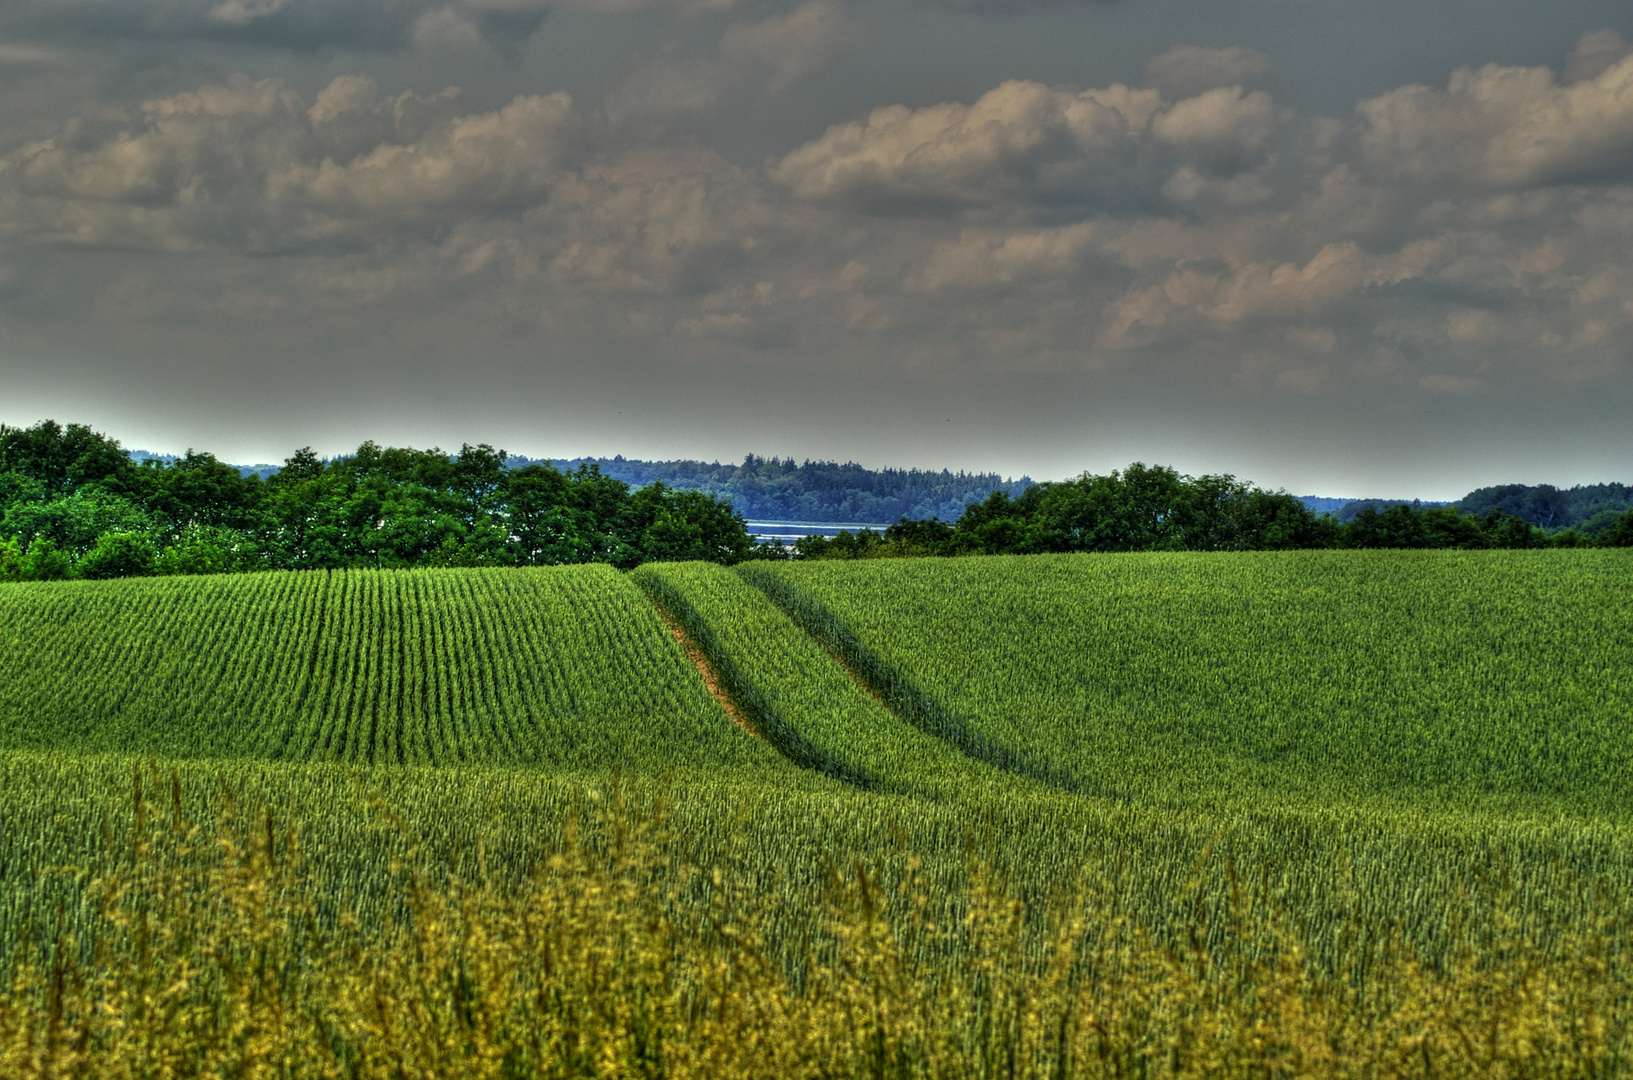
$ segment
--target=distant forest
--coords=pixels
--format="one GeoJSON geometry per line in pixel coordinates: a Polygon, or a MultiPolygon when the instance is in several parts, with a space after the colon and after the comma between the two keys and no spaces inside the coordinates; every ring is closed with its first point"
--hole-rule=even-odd
{"type": "Polygon", "coordinates": [[[1368,500],[1344,505],[1342,514],[1317,513],[1294,495],[1259,488],[1228,475],[1194,477],[1140,462],[1106,475],[1040,483],[904,470],[872,472],[857,466],[750,458],[741,466],[702,466],[691,479],[760,494],[745,496],[685,487],[666,463],[614,476],[597,461],[556,464],[513,458],[487,444],[463,445],[458,453],[363,444],[354,453],[325,460],[303,447],[275,468],[231,466],[204,452],[136,460],[116,441],[83,425],[45,421],[28,428],[0,427],[0,581],[356,567],[515,566],[602,562],[626,569],[650,561],[842,558],[1052,552],[1229,551],[1307,548],[1520,548],[1556,546],[1633,546],[1633,514],[1626,486],[1485,488],[1452,507],[1368,500]],[[739,498],[759,516],[818,521],[821,506],[864,522],[888,505],[948,507],[947,516],[899,513],[893,526],[801,539],[793,548],[753,543],[739,498]],[[959,490],[977,496],[958,506],[959,490]]]}
{"type": "MultiPolygon", "coordinates": [[[[674,489],[699,491],[727,501],[747,519],[820,523],[888,523],[903,518],[938,518],[954,521],[970,503],[979,502],[998,490],[1015,497],[1034,484],[1028,477],[1013,481],[994,473],[939,472],[913,469],[868,469],[858,464],[749,455],[738,465],[685,460],[656,462],[627,460],[621,457],[554,459],[550,463],[566,472],[590,465],[606,475],[638,487],[659,481],[674,489]]],[[[513,458],[516,463],[533,464],[533,459],[513,458]]]]}

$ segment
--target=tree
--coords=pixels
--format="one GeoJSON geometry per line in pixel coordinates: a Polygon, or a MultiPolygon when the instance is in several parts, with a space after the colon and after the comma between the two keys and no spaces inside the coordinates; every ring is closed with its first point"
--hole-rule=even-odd
{"type": "Polygon", "coordinates": [[[1626,513],[1610,527],[1605,529],[1598,534],[1598,542],[1601,546],[1610,547],[1633,547],[1633,509],[1626,513]]]}
{"type": "Polygon", "coordinates": [[[80,561],[77,568],[80,577],[95,579],[141,576],[153,573],[158,560],[158,553],[151,539],[142,533],[105,533],[97,539],[96,544],[80,561]]]}
{"type": "Polygon", "coordinates": [[[119,443],[81,424],[70,424],[65,428],[50,419],[25,429],[0,425],[0,470],[15,471],[38,482],[52,495],[67,492],[89,483],[98,483],[115,492],[130,493],[136,484],[136,468],[119,443]]]}
{"type": "Polygon", "coordinates": [[[48,581],[69,578],[73,569],[73,563],[66,553],[60,551],[49,538],[42,538],[30,544],[20,566],[20,579],[28,581],[48,581]]]}

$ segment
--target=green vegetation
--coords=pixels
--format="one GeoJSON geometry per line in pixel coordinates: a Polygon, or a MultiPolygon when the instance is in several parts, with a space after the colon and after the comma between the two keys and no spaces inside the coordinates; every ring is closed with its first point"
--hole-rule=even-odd
{"type": "Polygon", "coordinates": [[[1633,545],[1633,511],[1595,521],[1593,534],[1573,529],[1549,532],[1495,504],[1476,515],[1448,506],[1368,505],[1346,519],[1314,514],[1295,496],[1261,489],[1228,475],[1186,476],[1171,468],[1138,463],[1104,476],[1086,474],[1068,482],[1035,484],[1015,498],[1000,490],[966,509],[956,522],[903,519],[883,531],[801,539],[795,553],[801,559],[1085,552],[1290,550],[1295,549],[1508,549],[1633,545]]]}
{"type": "Polygon", "coordinates": [[[1519,517],[1531,524],[1553,531],[1572,529],[1587,535],[1595,535],[1626,519],[1633,506],[1633,488],[1619,483],[1576,485],[1564,491],[1552,485],[1502,485],[1477,489],[1457,501],[1458,507],[1466,513],[1482,515],[1494,510],[1519,517]]]}
{"type": "Polygon", "coordinates": [[[995,490],[1017,497],[1033,483],[1029,478],[1007,479],[998,474],[906,469],[869,469],[853,462],[804,461],[748,454],[740,464],[708,463],[694,460],[644,461],[614,457],[558,459],[552,463],[565,472],[587,466],[638,487],[658,482],[677,489],[707,493],[727,502],[750,519],[810,522],[889,522],[902,517],[955,519],[967,505],[983,500],[995,490]]]}
{"type": "Polygon", "coordinates": [[[903,715],[963,727],[1089,793],[1182,805],[1362,801],[1484,808],[1541,814],[1623,815],[1633,802],[1633,684],[1626,676],[1633,636],[1625,605],[1607,600],[1633,590],[1633,558],[1625,551],[1540,552],[1334,552],[1007,558],[761,565],[744,568],[808,628],[874,681],[903,715]]]}
{"type": "Polygon", "coordinates": [[[626,577],[602,565],[554,569],[353,571],[15,585],[0,594],[0,747],[199,757],[342,761],[363,764],[449,764],[480,761],[568,768],[635,767],[641,757],[664,767],[747,765],[776,758],[727,723],[642,594],[626,577]]]}
{"type": "MultiPolygon", "coordinates": [[[[497,771],[383,778],[411,800],[404,817],[354,796],[333,768],[277,765],[198,783],[197,770],[9,758],[0,801],[58,829],[77,785],[94,799],[82,812],[79,866],[55,865],[39,879],[84,902],[31,905],[42,933],[15,939],[0,977],[0,1069],[14,1077],[783,1077],[1612,1076],[1628,1070],[1627,889],[1597,891],[1565,925],[1526,909],[1531,894],[1580,895],[1581,883],[1554,863],[1471,846],[1494,876],[1520,869],[1520,894],[1429,856],[1319,867],[1333,932],[1312,941],[1298,924],[1308,898],[1282,889],[1281,867],[1231,857],[1228,842],[1092,812],[1052,892],[1029,892],[977,855],[955,882],[899,838],[880,838],[876,796],[797,800],[790,809],[752,794],[733,824],[749,836],[715,847],[726,858],[700,862],[689,790],[510,781],[497,771]],[[538,840],[526,872],[510,873],[467,845],[446,856],[420,830],[454,835],[526,803],[497,836],[538,840]],[[817,833],[858,858],[805,879],[801,842],[817,833]],[[1153,864],[1187,863],[1167,899],[1151,888],[1153,864]],[[753,873],[736,853],[787,868],[781,877],[753,873]],[[324,869],[348,857],[352,872],[338,881],[324,869]],[[270,800],[304,792],[298,812],[270,800]]],[[[1042,824],[1046,839],[1070,843],[1074,831],[1042,824]]],[[[1024,848],[1028,823],[1015,821],[1009,833],[1024,848]]]]}
{"type": "Polygon", "coordinates": [[[931,794],[952,789],[968,794],[975,787],[1010,786],[1004,773],[962,755],[957,747],[920,731],[895,716],[865,691],[850,674],[761,592],[730,570],[704,563],[642,566],[633,577],[699,646],[725,688],[757,732],[795,763],[844,780],[862,789],[931,794]]]}
{"type": "MultiPolygon", "coordinates": [[[[1614,513],[1608,496],[1571,505],[1597,509],[1579,528],[1548,531],[1507,510],[1511,505],[1535,518],[1540,504],[1517,495],[1492,501],[1480,517],[1451,507],[1367,506],[1347,521],[1315,514],[1291,494],[1266,491],[1228,475],[1193,477],[1138,463],[1103,477],[1089,474],[1061,483],[999,483],[996,477],[917,473],[872,473],[853,467],[750,458],[741,466],[682,471],[687,487],[671,488],[658,478],[638,490],[583,460],[571,472],[509,456],[487,444],[462,446],[459,454],[364,444],[352,454],[324,462],[304,447],[277,468],[242,471],[204,453],[134,462],[117,442],[86,427],[45,421],[24,430],[0,425],[0,582],[230,573],[283,569],[527,566],[598,563],[629,569],[650,561],[702,560],[728,565],[754,560],[1102,552],[1633,546],[1633,510],[1614,513]],[[904,517],[884,530],[803,538],[793,549],[751,542],[743,516],[722,495],[764,512],[774,502],[784,516],[821,518],[841,509],[853,520],[881,516],[889,505],[954,513],[958,521],[904,517]]],[[[623,474],[643,478],[656,473],[614,459],[623,474]]]]}
{"type": "Polygon", "coordinates": [[[463,446],[458,455],[365,443],[353,454],[322,462],[307,448],[295,452],[270,479],[244,474],[208,454],[191,452],[167,465],[155,459],[135,464],[117,442],[82,425],[60,426],[48,420],[25,430],[0,426],[0,581],[222,573],[277,569],[390,568],[424,566],[524,566],[598,562],[628,568],[653,558],[735,561],[752,553],[743,518],[709,495],[652,484],[637,491],[589,466],[565,475],[547,464],[507,470],[505,453],[487,445],[463,446]]]}
{"type": "Polygon", "coordinates": [[[1633,1069],[1633,820],[1629,820],[1633,632],[1624,609],[1633,555],[1601,549],[1498,552],[1289,551],[646,565],[626,576],[609,567],[349,571],[11,584],[0,597],[0,1074],[28,1076],[783,1076],[1624,1075],[1633,1069]],[[760,735],[739,730],[707,688],[704,670],[760,735]],[[696,669],[666,618],[702,653],[696,669]]]}

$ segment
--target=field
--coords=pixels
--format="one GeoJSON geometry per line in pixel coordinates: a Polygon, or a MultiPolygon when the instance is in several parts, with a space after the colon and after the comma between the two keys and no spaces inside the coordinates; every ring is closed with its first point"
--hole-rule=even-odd
{"type": "Polygon", "coordinates": [[[1628,1072],[1633,894],[1633,686],[1628,553],[1596,551],[1078,556],[719,566],[320,573],[19,585],[0,588],[0,931],[11,988],[0,1005],[0,1056],[14,1075],[711,1075],[715,1076],[1612,1075],[1628,1072]],[[752,730],[732,722],[694,660],[752,730]]]}

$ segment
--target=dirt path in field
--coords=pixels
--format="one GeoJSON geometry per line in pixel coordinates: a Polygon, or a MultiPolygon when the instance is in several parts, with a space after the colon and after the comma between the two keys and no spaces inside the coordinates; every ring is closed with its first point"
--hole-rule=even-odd
{"type": "Polygon", "coordinates": [[[679,623],[660,605],[654,604],[655,608],[661,619],[699,673],[706,687],[734,723],[754,738],[762,738],[726,693],[719,681],[712,666],[698,645],[679,623]]]}
{"type": "Polygon", "coordinates": [[[882,707],[888,713],[905,723],[910,722],[900,716],[881,693],[861,677],[839,651],[813,635],[807,634],[840,668],[853,683],[858,688],[882,707]]]}

